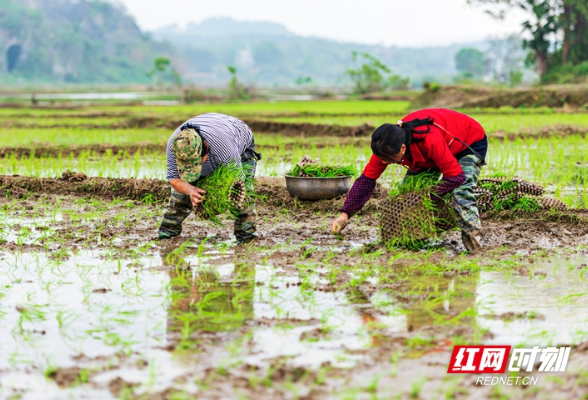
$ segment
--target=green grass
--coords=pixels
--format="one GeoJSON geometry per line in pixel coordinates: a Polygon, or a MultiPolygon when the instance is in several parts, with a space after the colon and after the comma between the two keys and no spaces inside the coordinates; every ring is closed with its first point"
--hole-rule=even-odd
{"type": "MultiPolygon", "coordinates": [[[[515,114],[511,115],[489,114],[481,114],[471,113],[470,116],[478,121],[490,135],[494,132],[500,131],[508,133],[518,133],[524,130],[530,130],[559,125],[569,125],[583,127],[588,126],[588,113],[568,114],[515,114]]],[[[287,117],[271,118],[272,121],[291,123],[306,123],[345,126],[358,126],[368,122],[375,127],[385,123],[396,123],[396,121],[404,117],[408,113],[396,112],[387,117],[383,116],[364,117],[354,116],[298,117],[287,117]]]]}
{"type": "Polygon", "coordinates": [[[28,147],[54,145],[63,146],[101,144],[132,144],[148,142],[155,143],[160,143],[163,147],[173,132],[169,130],[160,128],[152,129],[95,129],[90,130],[79,127],[76,128],[0,128],[0,138],[2,141],[2,146],[23,147],[28,147]]]}

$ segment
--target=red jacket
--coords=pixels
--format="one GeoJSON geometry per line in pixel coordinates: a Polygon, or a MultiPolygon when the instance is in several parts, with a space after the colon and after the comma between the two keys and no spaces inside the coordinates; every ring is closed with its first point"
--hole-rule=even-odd
{"type": "MultiPolygon", "coordinates": [[[[452,141],[452,137],[436,126],[430,124],[430,132],[426,134],[414,134],[414,138],[425,140],[410,145],[407,154],[399,164],[407,167],[412,171],[417,171],[437,167],[445,177],[454,177],[464,172],[454,156],[467,148],[458,141],[452,141]]],[[[424,109],[412,113],[403,118],[403,122],[430,117],[434,122],[442,127],[452,135],[469,145],[484,138],[485,134],[484,130],[478,122],[467,115],[446,109],[424,109]]],[[[363,173],[366,177],[377,180],[387,167],[376,155],[372,156],[363,173]]],[[[420,127],[416,130],[425,130],[429,127],[420,127]]]]}

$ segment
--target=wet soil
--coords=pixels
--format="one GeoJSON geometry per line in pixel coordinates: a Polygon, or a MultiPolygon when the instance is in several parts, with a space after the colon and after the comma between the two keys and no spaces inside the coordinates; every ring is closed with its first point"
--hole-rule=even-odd
{"type": "MultiPolygon", "coordinates": [[[[278,122],[267,120],[252,120],[245,118],[243,120],[255,133],[279,133],[283,135],[304,137],[319,136],[352,137],[366,136],[371,134],[375,128],[373,125],[367,123],[357,126],[332,125],[326,124],[296,123],[290,123],[278,122]]],[[[168,119],[145,117],[131,117],[109,124],[78,124],[74,125],[66,123],[57,123],[49,125],[45,125],[32,123],[25,123],[17,121],[4,121],[0,122],[0,127],[7,128],[34,129],[65,128],[74,127],[80,129],[106,129],[163,128],[168,129],[173,131],[184,123],[186,119],[176,119],[172,118],[168,119]]]]}
{"type": "MultiPolygon", "coordinates": [[[[82,153],[88,153],[94,156],[101,156],[107,153],[117,155],[121,158],[135,155],[138,151],[141,154],[157,152],[162,154],[165,153],[165,144],[161,144],[149,142],[144,143],[122,144],[118,145],[106,144],[77,145],[57,146],[49,143],[23,147],[4,147],[0,148],[0,158],[13,156],[18,158],[41,157],[67,157],[73,154],[74,157],[78,157],[82,153]]],[[[287,143],[282,145],[271,145],[269,144],[257,145],[257,151],[262,152],[267,149],[280,149],[287,151],[294,149],[294,143],[287,143]]],[[[325,141],[318,143],[296,143],[296,148],[313,148],[320,149],[333,145],[325,141]]],[[[339,144],[362,146],[366,144],[365,139],[341,138],[339,144]]]]}
{"type": "Polygon", "coordinates": [[[72,386],[76,382],[80,382],[80,375],[81,369],[75,365],[74,367],[64,368],[60,368],[55,371],[50,373],[48,377],[55,381],[59,387],[64,388],[72,386]]]}
{"type": "Polygon", "coordinates": [[[518,138],[523,139],[530,139],[556,137],[564,137],[574,135],[578,135],[584,138],[588,131],[587,127],[576,126],[561,124],[546,126],[540,128],[524,129],[516,133],[509,133],[499,130],[489,134],[490,137],[501,140],[507,139],[508,140],[514,140],[518,138]]]}
{"type": "Polygon", "coordinates": [[[349,137],[354,137],[367,136],[372,134],[375,128],[372,124],[367,123],[357,126],[346,126],[304,123],[288,123],[271,121],[251,120],[244,120],[254,132],[280,133],[284,135],[305,137],[310,136],[326,136],[349,137]]]}
{"type": "Polygon", "coordinates": [[[14,156],[18,158],[27,157],[66,157],[72,155],[77,158],[83,152],[97,156],[101,156],[107,153],[124,155],[126,156],[133,155],[138,152],[142,153],[153,152],[165,152],[165,145],[147,142],[148,143],[137,143],[125,145],[100,144],[84,145],[79,145],[57,146],[49,144],[45,145],[40,145],[33,147],[4,147],[0,148],[0,157],[7,157],[14,156]]]}
{"type": "MultiPolygon", "coordinates": [[[[55,213],[50,209],[56,198],[61,206],[75,211],[82,219],[85,214],[102,210],[106,220],[138,207],[158,216],[147,219],[130,214],[116,223],[107,223],[97,232],[95,225],[75,223],[67,214],[61,221],[54,221],[50,226],[60,237],[69,239],[61,241],[60,247],[70,252],[87,243],[103,243],[110,245],[109,239],[124,238],[118,250],[123,253],[155,237],[160,213],[169,198],[169,187],[167,182],[155,180],[88,178],[81,174],[72,174],[57,179],[14,177],[0,177],[1,189],[5,195],[1,197],[0,204],[7,213],[11,208],[10,203],[16,204],[18,218],[36,218],[55,213]],[[100,205],[96,207],[89,205],[96,200],[100,205]]],[[[344,198],[311,202],[293,199],[284,186],[283,178],[266,178],[257,179],[257,207],[260,237],[256,243],[262,246],[270,246],[286,242],[302,242],[311,239],[313,243],[336,245],[339,241],[330,234],[330,223],[344,203],[344,198]]],[[[547,251],[588,243],[588,210],[571,210],[563,213],[544,212],[530,213],[483,213],[485,249],[482,254],[489,254],[503,247],[502,256],[507,257],[518,252],[533,252],[542,249],[547,251]]],[[[346,238],[360,244],[370,243],[378,240],[377,200],[385,197],[385,190],[379,186],[373,198],[350,224],[345,233],[346,238]]],[[[199,238],[213,235],[215,241],[231,240],[232,234],[230,228],[211,225],[190,217],[185,223],[184,233],[199,238]]],[[[458,231],[451,231],[443,235],[443,241],[433,246],[445,246],[455,255],[464,250],[458,231]]],[[[38,240],[33,243],[18,245],[9,241],[0,245],[0,249],[13,251],[27,249],[31,251],[43,248],[44,240],[38,240]]],[[[319,260],[327,253],[315,249],[304,254],[306,260],[319,260]]],[[[47,227],[41,227],[35,230],[40,234],[46,234],[47,227]]],[[[177,238],[165,243],[172,245],[185,239],[177,238]]],[[[23,234],[18,224],[12,228],[18,234],[23,234]]],[[[231,221],[226,221],[227,226],[232,226],[231,221]]],[[[340,260],[345,261],[346,257],[341,255],[340,260]]],[[[299,257],[298,252],[291,257],[299,257]]]]}
{"type": "MultiPolygon", "coordinates": [[[[475,377],[461,375],[450,377],[446,374],[448,358],[455,343],[492,340],[494,334],[466,322],[472,317],[462,316],[461,322],[438,325],[438,320],[457,318],[477,301],[463,287],[475,286],[476,268],[462,268],[460,263],[482,264],[505,263],[512,275],[542,280],[548,273],[533,267],[556,256],[564,258],[588,243],[588,228],[585,211],[573,211],[578,220],[550,220],[546,213],[526,216],[491,215],[484,219],[484,251],[465,257],[458,231],[448,232],[426,252],[396,252],[377,246],[366,246],[378,240],[378,221],[372,201],[350,224],[341,240],[329,234],[330,223],[342,203],[342,199],[319,202],[294,201],[287,193],[281,178],[259,178],[258,191],[264,195],[258,202],[258,239],[247,246],[234,246],[231,221],[224,228],[199,221],[192,215],[185,221],[182,235],[169,240],[154,240],[164,203],[150,204],[131,199],[122,201],[104,183],[105,195],[75,189],[91,178],[69,173],[60,180],[45,180],[23,187],[14,184],[11,189],[23,189],[23,197],[1,196],[1,211],[19,222],[10,222],[10,234],[0,246],[0,260],[15,254],[51,252],[60,258],[57,267],[84,251],[106,251],[101,257],[126,260],[105,279],[88,280],[86,302],[103,304],[123,286],[148,281],[150,274],[162,272],[177,280],[182,272],[198,269],[193,255],[201,252],[200,244],[205,242],[206,266],[222,268],[233,263],[236,271],[228,275],[201,273],[197,280],[181,280],[169,287],[172,295],[167,318],[167,339],[152,345],[155,350],[192,367],[174,377],[165,387],[155,386],[148,390],[129,371],[150,371],[143,354],[128,353],[128,361],[79,356],[73,360],[76,366],[57,369],[51,377],[63,391],[88,389],[140,399],[174,399],[188,396],[213,400],[232,398],[283,399],[333,399],[355,394],[355,398],[439,398],[439,393],[450,393],[450,398],[471,399],[496,397],[496,388],[475,386],[475,377]],[[340,340],[341,328],[328,327],[321,318],[304,318],[284,314],[277,318],[259,314],[260,307],[267,307],[268,299],[257,303],[254,314],[247,292],[256,286],[275,293],[298,293],[300,303],[311,293],[340,299],[337,308],[350,307],[360,322],[369,346],[350,347],[340,340]],[[352,368],[340,366],[335,357],[316,366],[293,362],[295,356],[268,356],[257,343],[270,344],[255,336],[257,331],[292,332],[292,340],[309,346],[319,344],[316,351],[335,347],[356,360],[352,368]],[[190,349],[186,349],[183,318],[204,298],[230,298],[217,306],[231,311],[231,323],[239,322],[232,330],[204,329],[194,331],[190,349]],[[405,329],[392,329],[388,314],[374,300],[385,293],[396,306],[409,311],[405,329]],[[237,271],[255,266],[271,266],[275,279],[252,281],[237,271]],[[368,274],[375,265],[389,265],[389,271],[377,281],[357,279],[357,265],[368,274]],[[224,365],[223,348],[240,339],[239,361],[224,365]],[[428,269],[440,269],[431,283],[419,282],[421,270],[413,270],[415,264],[426,265],[428,269]],[[444,291],[451,292],[449,309],[434,302],[444,291]],[[160,266],[147,265],[144,251],[162,261],[160,266]],[[125,274],[131,278],[107,287],[109,281],[125,274]],[[200,389],[193,393],[178,388],[190,386],[195,381],[200,389]],[[82,382],[81,371],[94,371],[84,375],[88,382],[82,382]],[[229,242],[228,252],[220,251],[229,242]]],[[[542,393],[532,392],[535,398],[577,398],[585,388],[583,379],[588,351],[588,342],[574,347],[567,373],[557,375],[559,385],[549,385],[549,375],[542,375],[542,393]]],[[[541,320],[543,316],[523,310],[497,313],[482,319],[501,322],[541,320]]],[[[115,180],[131,198],[154,182],[122,182],[115,180]]],[[[530,388],[502,388],[509,398],[527,398],[530,388]]],[[[34,311],[29,305],[20,314],[34,311]]],[[[375,198],[383,196],[380,188],[375,198]]]]}
{"type": "Polygon", "coordinates": [[[61,178],[57,179],[49,178],[37,178],[18,176],[0,176],[0,187],[7,197],[20,198],[44,194],[61,194],[74,193],[84,196],[98,196],[112,199],[118,197],[140,200],[145,199],[147,195],[152,201],[162,201],[169,198],[170,187],[168,182],[154,179],[140,179],[90,178],[83,174],[64,172],[61,178]]]}
{"type": "MultiPolygon", "coordinates": [[[[95,196],[107,199],[123,198],[147,202],[166,202],[169,198],[170,186],[167,181],[154,179],[116,178],[105,178],[89,177],[84,174],[66,171],[61,178],[44,178],[0,175],[0,190],[4,192],[7,198],[37,198],[43,195],[64,195],[95,196]]],[[[344,197],[329,200],[315,201],[301,201],[293,198],[286,189],[284,179],[280,177],[257,177],[256,182],[256,192],[259,197],[259,204],[296,210],[298,208],[310,212],[338,210],[343,205],[344,197]]],[[[547,211],[533,213],[517,212],[488,212],[482,215],[487,219],[496,220],[507,220],[524,219],[536,224],[552,221],[564,222],[573,226],[585,222],[588,217],[588,210],[579,209],[558,213],[554,213],[547,211]]],[[[385,191],[382,186],[378,184],[372,200],[360,215],[373,212],[375,208],[375,202],[385,197],[385,191]]]]}

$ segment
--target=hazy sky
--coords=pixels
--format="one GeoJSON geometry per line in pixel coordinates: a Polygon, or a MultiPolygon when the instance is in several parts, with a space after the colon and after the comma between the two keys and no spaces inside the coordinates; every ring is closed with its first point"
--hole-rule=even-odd
{"type": "Polygon", "coordinates": [[[231,17],[238,20],[272,21],[283,24],[290,30],[299,35],[324,37],[342,41],[405,46],[439,45],[480,40],[492,36],[521,32],[520,25],[523,17],[519,11],[512,11],[506,21],[496,21],[484,13],[482,8],[467,5],[465,0],[298,0],[294,1],[282,0],[114,0],[125,5],[142,29],[150,30],[174,23],[198,22],[211,17],[231,17]]]}

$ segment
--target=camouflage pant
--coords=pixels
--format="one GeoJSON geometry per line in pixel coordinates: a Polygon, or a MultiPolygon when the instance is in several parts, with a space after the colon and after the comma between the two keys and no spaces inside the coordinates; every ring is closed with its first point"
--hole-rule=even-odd
{"type": "MultiPolygon", "coordinates": [[[[189,196],[181,193],[172,188],[169,203],[165,209],[162,221],[159,228],[159,232],[173,236],[178,236],[182,231],[182,223],[189,215],[192,211],[193,207],[189,196]]],[[[234,223],[234,232],[236,237],[239,242],[246,242],[257,236],[256,229],[256,215],[255,204],[252,200],[240,212],[234,223]]],[[[246,162],[242,162],[246,174],[248,178],[248,185],[253,185],[253,181],[255,174],[256,164],[256,160],[250,160],[246,162]]],[[[254,191],[252,186],[248,186],[248,190],[254,191]]],[[[198,182],[194,182],[194,186],[198,186],[198,182]]]]}
{"type": "MultiPolygon", "coordinates": [[[[476,186],[481,172],[481,167],[479,159],[474,155],[468,155],[458,160],[464,172],[466,179],[462,185],[452,191],[450,203],[455,215],[457,224],[463,232],[468,233],[472,231],[481,229],[480,219],[475,196],[473,190],[476,186]]],[[[440,177],[440,172],[433,170],[433,173],[438,172],[440,177]]],[[[407,173],[407,175],[412,175],[415,173],[407,173]]]]}

